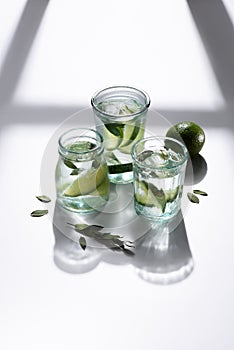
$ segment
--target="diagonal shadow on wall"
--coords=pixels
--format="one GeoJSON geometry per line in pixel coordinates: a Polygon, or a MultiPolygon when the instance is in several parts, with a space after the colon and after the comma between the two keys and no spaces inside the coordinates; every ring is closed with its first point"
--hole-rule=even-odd
{"type": "MultiPolygon", "coordinates": [[[[204,126],[219,127],[232,127],[234,130],[234,124],[232,116],[234,111],[234,30],[232,22],[224,5],[221,0],[187,0],[192,15],[196,24],[215,75],[218,82],[226,103],[225,109],[216,111],[205,111],[198,108],[195,110],[171,110],[163,109],[157,110],[162,114],[173,124],[179,121],[188,119],[193,120],[204,126]]],[[[28,106],[12,104],[12,98],[16,89],[28,56],[48,4],[50,0],[28,0],[10,45],[1,69],[0,78],[0,107],[5,106],[2,116],[3,124],[15,123],[60,123],[67,117],[73,113],[85,107],[77,105],[63,107],[54,105],[38,105],[28,106]]]]}
{"type": "Polygon", "coordinates": [[[42,19],[48,4],[49,0],[28,0],[26,4],[16,29],[12,40],[1,68],[0,77],[0,104],[5,105],[6,103],[10,103],[12,97],[16,89],[18,82],[20,78],[27,59],[29,53],[40,25],[42,19]]]}

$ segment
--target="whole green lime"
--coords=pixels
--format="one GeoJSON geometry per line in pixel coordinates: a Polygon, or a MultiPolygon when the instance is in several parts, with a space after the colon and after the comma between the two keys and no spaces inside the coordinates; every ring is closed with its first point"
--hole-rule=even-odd
{"type": "Polygon", "coordinates": [[[191,157],[199,153],[201,150],[205,142],[205,134],[203,129],[198,125],[191,121],[183,121],[171,127],[167,132],[166,136],[169,137],[176,139],[180,141],[183,141],[188,150],[189,153],[191,157]]]}

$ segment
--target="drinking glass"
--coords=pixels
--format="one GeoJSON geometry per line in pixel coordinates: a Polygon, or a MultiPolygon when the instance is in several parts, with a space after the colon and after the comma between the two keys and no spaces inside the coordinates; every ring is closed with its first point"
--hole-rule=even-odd
{"type": "Polygon", "coordinates": [[[113,86],[95,93],[91,100],[91,103],[94,111],[96,126],[97,130],[102,134],[104,140],[105,156],[109,170],[109,178],[111,182],[123,184],[132,182],[133,178],[131,152],[132,146],[140,139],[144,137],[145,125],[147,111],[150,104],[150,98],[146,93],[133,87],[119,86],[113,86]]]}
{"type": "Polygon", "coordinates": [[[94,211],[103,207],[107,202],[109,195],[109,186],[108,171],[104,156],[103,139],[101,135],[95,130],[84,128],[78,128],[76,129],[72,129],[64,133],[59,139],[59,144],[58,148],[59,154],[59,158],[56,169],[56,186],[58,203],[65,208],[77,212],[82,213],[94,211]]]}
{"type": "Polygon", "coordinates": [[[186,166],[188,155],[186,147],[180,142],[174,139],[166,137],[149,137],[138,141],[133,147],[132,151],[134,180],[134,200],[136,212],[150,219],[157,220],[168,220],[177,214],[180,209],[186,166]]]}

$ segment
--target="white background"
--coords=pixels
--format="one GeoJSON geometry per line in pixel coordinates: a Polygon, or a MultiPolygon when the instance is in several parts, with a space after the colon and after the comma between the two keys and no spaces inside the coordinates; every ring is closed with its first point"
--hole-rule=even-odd
{"type": "Polygon", "coordinates": [[[22,349],[128,349],[193,350],[197,349],[230,350],[234,349],[234,282],[233,183],[234,163],[233,159],[234,67],[234,6],[232,0],[145,0],[93,1],[61,0],[0,0],[0,110],[1,114],[0,153],[1,224],[0,239],[0,348],[5,350],[22,349]],[[210,196],[201,199],[201,204],[192,206],[185,218],[187,236],[194,263],[194,270],[189,277],[180,282],[169,285],[154,284],[140,279],[131,265],[116,265],[103,262],[86,274],[73,274],[62,271],[54,263],[54,237],[51,220],[47,217],[36,219],[30,217],[30,212],[40,206],[34,196],[40,192],[40,172],[41,160],[48,141],[56,129],[68,116],[84,107],[89,107],[91,95],[98,89],[117,84],[134,86],[147,90],[152,100],[151,108],[161,112],[172,124],[182,120],[193,120],[205,128],[206,142],[201,153],[208,165],[207,175],[196,187],[207,191],[210,196]]]}

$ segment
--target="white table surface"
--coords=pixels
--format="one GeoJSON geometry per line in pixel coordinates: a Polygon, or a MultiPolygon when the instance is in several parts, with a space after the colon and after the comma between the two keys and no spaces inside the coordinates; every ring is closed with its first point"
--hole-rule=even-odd
{"type": "Polygon", "coordinates": [[[234,8],[232,0],[189,0],[122,1],[93,1],[59,0],[10,0],[1,3],[0,20],[0,160],[1,164],[0,181],[1,204],[0,257],[0,348],[6,350],[25,349],[128,349],[193,350],[197,349],[234,350],[234,272],[233,191],[234,105],[234,8]],[[61,123],[72,114],[89,105],[91,95],[98,89],[117,84],[140,87],[148,92],[152,100],[151,109],[159,111],[171,124],[183,120],[193,120],[203,127],[207,136],[205,145],[201,153],[208,166],[207,175],[195,186],[210,194],[197,205],[191,205],[184,219],[187,237],[194,265],[192,273],[182,281],[167,285],[148,282],[139,277],[133,265],[102,261],[90,271],[82,274],[65,272],[54,263],[55,238],[50,217],[32,218],[29,213],[40,205],[34,197],[40,193],[40,177],[41,161],[48,142],[61,123]]]}

